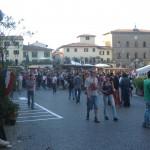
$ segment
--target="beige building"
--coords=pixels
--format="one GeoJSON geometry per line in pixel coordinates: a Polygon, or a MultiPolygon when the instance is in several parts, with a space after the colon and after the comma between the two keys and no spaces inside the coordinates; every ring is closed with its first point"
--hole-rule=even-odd
{"type": "Polygon", "coordinates": [[[84,35],[80,35],[76,38],[79,38],[79,42],[75,43],[71,43],[71,44],[64,45],[58,48],[53,54],[55,56],[59,54],[60,58],[61,58],[61,62],[66,63],[68,63],[65,61],[69,60],[67,59],[77,61],[81,63],[89,63],[93,64],[100,63],[110,63],[112,60],[112,52],[109,46],[99,46],[95,44],[95,35],[83,34],[84,35]]]}
{"type": "Polygon", "coordinates": [[[137,68],[147,64],[150,63],[150,30],[146,30],[138,29],[136,27],[133,29],[122,29],[111,31],[107,33],[104,34],[104,42],[105,46],[110,46],[112,49],[112,58],[114,63],[118,66],[128,67],[137,68]]]}
{"type": "Polygon", "coordinates": [[[23,48],[23,61],[28,62],[34,63],[34,64],[38,63],[42,63],[47,64],[45,63],[49,64],[52,60],[52,56],[51,53],[53,49],[48,48],[48,45],[43,44],[38,42],[35,42],[35,43],[27,45],[24,45],[23,48]]]}
{"type": "Polygon", "coordinates": [[[6,60],[19,64],[22,62],[23,58],[23,37],[21,36],[0,36],[0,55],[1,53],[0,59],[2,59],[2,52],[3,54],[3,60],[6,61],[6,60]]]}

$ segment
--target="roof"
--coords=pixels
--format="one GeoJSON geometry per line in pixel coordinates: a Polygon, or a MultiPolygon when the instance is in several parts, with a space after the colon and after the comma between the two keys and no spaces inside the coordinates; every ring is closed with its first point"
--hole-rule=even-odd
{"type": "Polygon", "coordinates": [[[23,37],[21,36],[0,36],[0,39],[11,40],[23,40],[23,37]]]}
{"type": "Polygon", "coordinates": [[[95,47],[101,49],[111,49],[111,47],[107,46],[100,46],[95,44],[83,43],[77,42],[79,43],[72,43],[64,45],[60,46],[62,47],[57,48],[58,51],[60,48],[69,47],[77,47],[75,48],[80,47],[95,47]]]}
{"type": "Polygon", "coordinates": [[[52,51],[53,49],[43,47],[31,45],[23,45],[23,50],[26,51],[52,51]]]}
{"type": "Polygon", "coordinates": [[[136,28],[132,29],[119,29],[113,30],[102,35],[105,35],[113,33],[138,33],[136,32],[143,33],[150,33],[150,30],[143,29],[139,29],[136,28]]]}
{"type": "Polygon", "coordinates": [[[84,37],[88,36],[93,37],[97,37],[95,35],[87,34],[84,34],[77,36],[77,38],[80,37],[84,37]]]}

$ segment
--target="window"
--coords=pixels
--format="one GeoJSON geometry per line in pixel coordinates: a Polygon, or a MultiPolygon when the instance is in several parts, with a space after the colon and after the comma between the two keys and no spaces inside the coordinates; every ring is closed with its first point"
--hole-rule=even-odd
{"type": "Polygon", "coordinates": [[[136,51],[134,55],[136,59],[137,57],[138,59],[138,53],[136,51]]]}
{"type": "Polygon", "coordinates": [[[107,62],[110,62],[110,58],[107,58],[107,62]]]}
{"type": "Polygon", "coordinates": [[[110,53],[111,52],[107,51],[107,55],[110,55],[110,53]]]}
{"type": "Polygon", "coordinates": [[[144,52],[143,57],[145,60],[146,58],[146,52],[144,52]]]}
{"type": "Polygon", "coordinates": [[[86,36],[85,39],[88,40],[91,38],[88,36],[86,36]]]}
{"type": "Polygon", "coordinates": [[[121,59],[121,54],[119,52],[117,55],[117,59],[121,59]]]}
{"type": "Polygon", "coordinates": [[[26,55],[26,52],[23,52],[23,56],[25,59],[26,55]]]}
{"type": "Polygon", "coordinates": [[[32,52],[32,57],[35,58],[37,57],[37,52],[32,52]]]}
{"type": "Polygon", "coordinates": [[[88,52],[88,48],[84,48],[84,52],[88,52]]]}
{"type": "Polygon", "coordinates": [[[99,54],[100,55],[104,55],[106,53],[104,51],[100,51],[99,54]]]}
{"type": "Polygon", "coordinates": [[[77,48],[76,49],[75,47],[74,52],[77,52],[77,48]]]}
{"type": "Polygon", "coordinates": [[[6,47],[10,46],[10,42],[9,41],[5,41],[4,44],[5,48],[6,47]]]}
{"type": "Polygon", "coordinates": [[[19,42],[13,42],[13,45],[17,47],[19,47],[19,42]]]}
{"type": "Polygon", "coordinates": [[[10,56],[9,55],[9,51],[7,49],[5,52],[6,57],[10,56]]]}
{"type": "Polygon", "coordinates": [[[121,42],[119,40],[117,43],[117,47],[121,47],[121,42]]]}
{"type": "Polygon", "coordinates": [[[129,45],[129,41],[126,42],[126,46],[128,49],[129,45]]]}
{"type": "Polygon", "coordinates": [[[127,59],[129,59],[129,53],[127,53],[126,56],[127,59]]]}
{"type": "Polygon", "coordinates": [[[68,47],[66,51],[69,52],[70,50],[68,47]]]}
{"type": "Polygon", "coordinates": [[[138,45],[138,41],[135,41],[135,46],[137,49],[138,45]]]}
{"type": "Polygon", "coordinates": [[[14,55],[19,55],[19,50],[14,50],[14,55]]]}
{"type": "Polygon", "coordinates": [[[44,57],[50,57],[50,52],[46,52],[48,51],[44,52],[44,57]]]}
{"type": "Polygon", "coordinates": [[[93,48],[93,52],[95,52],[95,48],[93,48]]]}
{"type": "Polygon", "coordinates": [[[146,47],[146,42],[144,40],[143,45],[143,47],[146,47]]]}

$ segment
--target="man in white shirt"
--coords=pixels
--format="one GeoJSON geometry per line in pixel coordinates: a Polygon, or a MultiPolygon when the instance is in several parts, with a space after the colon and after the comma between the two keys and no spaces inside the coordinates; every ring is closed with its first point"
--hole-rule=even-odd
{"type": "Polygon", "coordinates": [[[89,77],[86,78],[85,83],[87,98],[87,118],[85,119],[89,120],[90,110],[92,110],[94,106],[94,112],[95,116],[94,121],[95,123],[99,123],[100,121],[98,119],[98,102],[99,104],[98,99],[98,80],[96,76],[96,72],[94,71],[90,71],[90,73],[89,77]]]}

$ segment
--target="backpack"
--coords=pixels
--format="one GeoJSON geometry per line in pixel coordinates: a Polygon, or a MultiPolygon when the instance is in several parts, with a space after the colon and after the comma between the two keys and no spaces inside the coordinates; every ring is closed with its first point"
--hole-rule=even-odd
{"type": "Polygon", "coordinates": [[[75,85],[79,86],[81,84],[81,80],[80,77],[75,77],[74,84],[75,85]]]}

